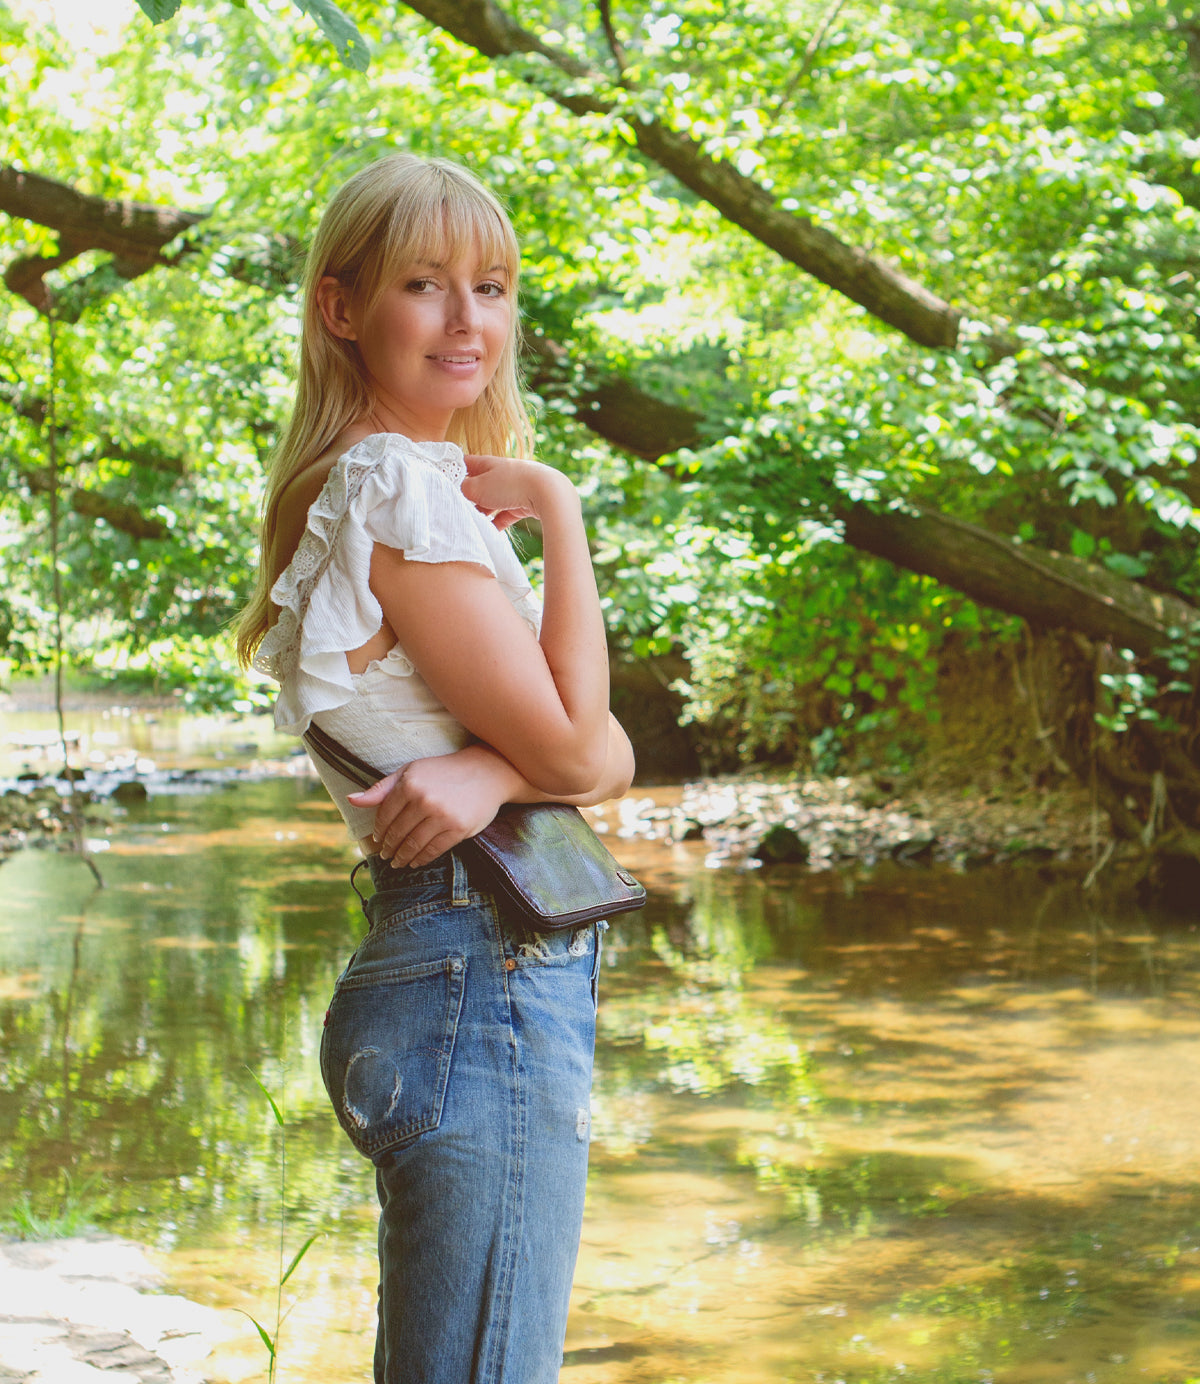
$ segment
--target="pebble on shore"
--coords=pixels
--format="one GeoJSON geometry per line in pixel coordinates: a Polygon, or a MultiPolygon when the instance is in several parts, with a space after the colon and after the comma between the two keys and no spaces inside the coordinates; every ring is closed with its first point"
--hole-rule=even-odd
{"type": "MultiPolygon", "coordinates": [[[[889,859],[908,864],[942,863],[957,867],[1023,858],[1070,860],[1094,856],[1109,838],[1109,823],[1078,788],[1061,788],[1052,794],[1015,789],[1010,793],[900,787],[864,776],[803,777],[775,780],[747,775],[690,782],[646,798],[635,790],[626,798],[591,810],[600,830],[649,841],[705,841],[708,865],[750,868],[762,864],[802,864],[813,870],[872,864],[889,859]]],[[[306,756],[224,770],[114,774],[81,784],[78,802],[89,829],[104,832],[114,808],[151,792],[197,792],[259,776],[307,774],[312,771],[306,756]]],[[[73,835],[65,784],[43,778],[0,793],[0,856],[24,846],[68,844],[73,835]]]]}

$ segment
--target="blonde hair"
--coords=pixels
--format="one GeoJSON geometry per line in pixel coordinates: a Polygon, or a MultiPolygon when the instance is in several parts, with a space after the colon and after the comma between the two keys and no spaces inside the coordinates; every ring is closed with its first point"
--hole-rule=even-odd
{"type": "MultiPolygon", "coordinates": [[[[466,170],[448,161],[396,153],[361,170],[334,194],[322,217],[307,256],[302,285],[302,319],[297,387],[292,415],[270,462],[263,506],[260,562],[254,594],[236,622],[236,651],[243,666],[249,665],[271,622],[270,590],[275,577],[269,565],[278,501],[289,482],[351,424],[370,415],[376,403],[355,342],[331,334],[322,318],[316,290],[323,277],[335,276],[361,311],[369,311],[405,268],[415,262],[448,263],[467,250],[479,254],[483,263],[504,265],[515,304],[519,274],[519,250],[514,230],[498,199],[466,170]]],[[[447,437],[469,453],[532,455],[533,427],[521,392],[518,369],[519,321],[514,308],[511,331],[491,381],[474,404],[453,414],[447,437]]]]}

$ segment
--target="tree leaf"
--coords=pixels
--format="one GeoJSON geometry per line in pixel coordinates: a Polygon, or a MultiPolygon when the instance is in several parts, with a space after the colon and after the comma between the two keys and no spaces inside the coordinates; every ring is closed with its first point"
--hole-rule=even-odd
{"type": "Polygon", "coordinates": [[[280,1279],[281,1288],[286,1283],[308,1250],[321,1233],[319,1231],[312,1234],[295,1255],[280,1279]]]}
{"type": "Polygon", "coordinates": [[[293,0],[300,10],[313,19],[334,45],[342,62],[355,70],[365,72],[370,63],[370,51],[365,39],[351,20],[333,0],[293,0]]]}
{"type": "Polygon", "coordinates": [[[138,0],[139,6],[153,24],[163,23],[174,16],[181,6],[182,0],[138,0]]]}

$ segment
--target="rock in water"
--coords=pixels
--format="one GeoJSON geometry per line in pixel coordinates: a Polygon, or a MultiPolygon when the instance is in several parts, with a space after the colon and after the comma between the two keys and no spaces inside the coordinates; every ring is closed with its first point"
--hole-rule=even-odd
{"type": "Polygon", "coordinates": [[[782,824],[775,824],[766,831],[752,853],[752,857],[767,863],[807,863],[809,856],[808,844],[791,828],[782,824]]]}

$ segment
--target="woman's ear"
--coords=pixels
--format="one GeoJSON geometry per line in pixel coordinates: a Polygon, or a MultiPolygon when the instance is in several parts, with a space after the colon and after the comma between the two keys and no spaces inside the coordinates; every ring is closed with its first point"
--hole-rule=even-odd
{"type": "Polygon", "coordinates": [[[357,332],[351,318],[349,300],[345,288],[335,276],[329,275],[321,278],[317,284],[316,293],[317,305],[327,329],[336,337],[352,341],[357,340],[357,332]]]}

